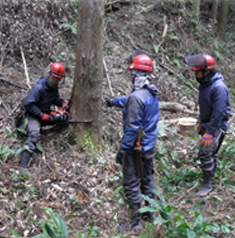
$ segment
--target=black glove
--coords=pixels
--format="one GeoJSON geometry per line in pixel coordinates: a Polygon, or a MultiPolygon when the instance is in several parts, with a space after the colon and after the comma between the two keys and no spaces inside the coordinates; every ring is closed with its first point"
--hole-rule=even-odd
{"type": "Polygon", "coordinates": [[[106,104],[109,108],[110,107],[114,106],[113,101],[113,99],[107,99],[109,98],[105,99],[106,104]]]}
{"type": "Polygon", "coordinates": [[[126,150],[124,148],[120,148],[116,156],[116,163],[120,163],[118,164],[122,165],[126,155],[126,150]]]}

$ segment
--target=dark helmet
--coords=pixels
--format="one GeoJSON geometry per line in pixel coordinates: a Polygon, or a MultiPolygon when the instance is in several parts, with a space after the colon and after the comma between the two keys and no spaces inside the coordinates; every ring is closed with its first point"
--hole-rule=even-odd
{"type": "Polygon", "coordinates": [[[193,71],[197,71],[201,70],[208,69],[210,70],[215,69],[215,61],[213,57],[209,55],[205,54],[198,54],[196,55],[188,56],[184,58],[185,63],[192,68],[193,71]]]}

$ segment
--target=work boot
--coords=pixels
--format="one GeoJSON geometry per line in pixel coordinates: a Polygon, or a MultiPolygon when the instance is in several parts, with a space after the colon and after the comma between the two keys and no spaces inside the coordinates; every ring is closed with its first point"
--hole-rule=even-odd
{"type": "Polygon", "coordinates": [[[141,215],[142,214],[138,213],[139,208],[140,210],[141,204],[139,203],[135,204],[131,204],[130,206],[131,210],[131,230],[138,229],[140,232],[143,228],[141,222],[141,215]]]}
{"type": "Polygon", "coordinates": [[[146,213],[142,213],[142,218],[143,220],[151,223],[155,221],[156,217],[154,213],[150,212],[144,212],[146,213]]]}
{"type": "MultiPolygon", "coordinates": [[[[152,212],[145,212],[141,214],[142,216],[142,218],[144,221],[151,222],[151,223],[154,222],[154,221],[156,218],[155,214],[152,212]]],[[[146,206],[150,206],[150,205],[146,200],[145,204],[146,206]]]]}
{"type": "Polygon", "coordinates": [[[138,203],[136,204],[132,204],[130,205],[131,213],[131,218],[129,224],[128,223],[120,225],[117,227],[117,231],[121,233],[128,232],[140,233],[143,229],[143,227],[141,223],[141,215],[142,214],[138,213],[139,208],[140,210],[141,205],[142,204],[138,203]]]}
{"type": "Polygon", "coordinates": [[[19,169],[19,173],[24,176],[27,176],[31,179],[35,178],[34,177],[29,171],[27,168],[21,167],[19,169]]]}
{"type": "Polygon", "coordinates": [[[201,188],[196,194],[198,196],[207,196],[212,190],[211,182],[213,175],[211,171],[203,171],[203,184],[201,188]]]}
{"type": "Polygon", "coordinates": [[[27,166],[31,156],[31,154],[28,150],[24,150],[21,157],[20,167],[25,168],[27,168],[27,166]]]}

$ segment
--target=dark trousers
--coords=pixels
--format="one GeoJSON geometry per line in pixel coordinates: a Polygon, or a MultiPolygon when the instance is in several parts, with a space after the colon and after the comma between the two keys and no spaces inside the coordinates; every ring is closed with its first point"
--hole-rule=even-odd
{"type": "Polygon", "coordinates": [[[198,157],[199,160],[200,158],[201,164],[201,169],[204,171],[211,172],[214,174],[215,171],[217,166],[218,156],[218,152],[222,143],[224,139],[224,132],[223,132],[219,130],[215,132],[213,139],[213,143],[209,146],[200,145],[198,157]]]}
{"type": "Polygon", "coordinates": [[[36,148],[36,144],[40,139],[40,127],[41,125],[40,120],[37,119],[32,117],[28,117],[28,124],[26,130],[27,130],[27,134],[28,136],[26,141],[24,145],[25,149],[29,151],[30,153],[34,152],[36,148]]]}
{"type": "Polygon", "coordinates": [[[20,165],[21,167],[25,167],[26,168],[28,163],[30,159],[31,154],[36,150],[36,145],[37,143],[40,139],[40,127],[41,125],[40,120],[37,119],[33,117],[26,117],[28,118],[24,120],[28,120],[28,122],[26,126],[27,135],[27,139],[24,144],[24,151],[23,149],[20,165]]]}
{"type": "Polygon", "coordinates": [[[155,198],[155,193],[153,191],[156,187],[153,178],[153,159],[155,155],[155,152],[153,148],[142,155],[143,165],[143,177],[138,179],[137,174],[135,158],[133,154],[127,154],[124,160],[123,167],[123,185],[125,194],[129,204],[132,204],[141,203],[142,199],[141,197],[141,193],[151,198],[155,198]]]}

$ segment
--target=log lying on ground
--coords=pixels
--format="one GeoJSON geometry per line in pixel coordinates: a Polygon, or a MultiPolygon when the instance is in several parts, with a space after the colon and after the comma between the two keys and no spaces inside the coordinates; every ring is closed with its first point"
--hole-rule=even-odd
{"type": "Polygon", "coordinates": [[[196,111],[191,110],[186,107],[186,106],[176,102],[159,102],[160,110],[165,110],[173,112],[183,112],[187,114],[194,115],[198,115],[198,112],[196,111]]]}

